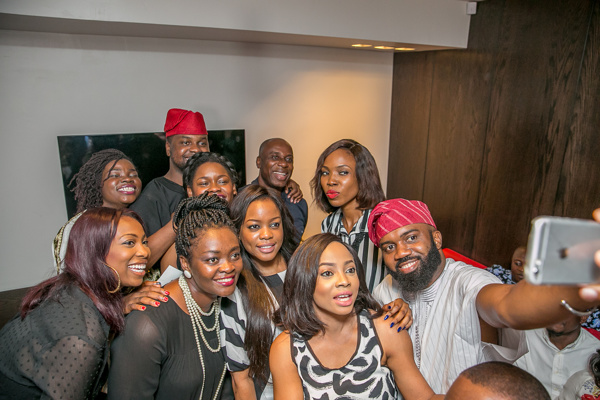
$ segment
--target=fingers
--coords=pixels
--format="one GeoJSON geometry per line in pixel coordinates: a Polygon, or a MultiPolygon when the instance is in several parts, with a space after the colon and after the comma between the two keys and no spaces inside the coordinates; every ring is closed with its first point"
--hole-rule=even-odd
{"type": "Polygon", "coordinates": [[[384,319],[390,324],[390,328],[396,329],[399,332],[403,330],[408,329],[412,324],[412,313],[407,303],[406,303],[400,299],[397,299],[392,302],[383,306],[384,312],[385,310],[384,319]]]}
{"type": "Polygon", "coordinates": [[[144,311],[149,306],[156,307],[160,306],[161,302],[167,302],[168,298],[169,292],[163,289],[160,285],[155,282],[151,282],[147,281],[133,292],[123,298],[123,305],[124,313],[127,314],[133,310],[144,311]]]}
{"type": "Polygon", "coordinates": [[[589,302],[596,301],[599,297],[600,299],[600,285],[589,285],[584,287],[579,290],[579,294],[582,299],[586,301],[591,301],[589,302]]]}
{"type": "Polygon", "coordinates": [[[600,222],[600,208],[599,208],[593,211],[593,217],[595,221],[600,222]]]}

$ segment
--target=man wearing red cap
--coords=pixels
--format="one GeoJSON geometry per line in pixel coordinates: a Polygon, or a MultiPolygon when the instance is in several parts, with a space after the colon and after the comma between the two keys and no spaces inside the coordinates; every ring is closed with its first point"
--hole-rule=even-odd
{"type": "MultiPolygon", "coordinates": [[[[584,310],[599,304],[580,300],[577,287],[533,286],[524,281],[514,285],[503,285],[496,277],[484,270],[445,257],[442,251],[442,233],[438,231],[427,206],[423,202],[400,199],[393,199],[378,204],[371,213],[368,223],[370,240],[381,248],[384,262],[390,273],[374,291],[374,295],[383,305],[400,297],[410,304],[413,315],[413,324],[409,331],[413,344],[415,361],[425,378],[436,393],[444,393],[463,370],[485,361],[495,360],[512,362],[526,351],[525,341],[513,341],[513,348],[497,346],[498,328],[531,329],[543,327],[560,321],[576,310],[584,310]]],[[[502,330],[502,336],[504,346],[509,338],[509,330],[502,330]]]]}
{"type": "MultiPolygon", "coordinates": [[[[166,153],[169,158],[169,170],[164,176],[155,179],[148,183],[137,200],[130,208],[140,214],[146,225],[149,237],[171,221],[171,215],[181,200],[187,196],[183,188],[183,170],[188,159],[198,152],[209,152],[208,134],[202,113],[179,109],[170,109],[167,114],[164,130],[166,135],[166,153]]],[[[167,244],[164,250],[166,251],[175,238],[172,232],[172,239],[162,238],[161,242],[167,244]]]]}

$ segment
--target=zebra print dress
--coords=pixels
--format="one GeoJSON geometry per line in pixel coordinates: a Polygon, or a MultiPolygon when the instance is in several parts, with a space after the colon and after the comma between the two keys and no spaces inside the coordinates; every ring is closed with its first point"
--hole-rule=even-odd
{"type": "Polygon", "coordinates": [[[303,385],[304,399],[327,400],[379,399],[386,400],[400,398],[392,373],[387,367],[381,365],[382,349],[372,321],[367,316],[369,311],[363,310],[358,317],[359,326],[358,333],[357,349],[347,364],[337,369],[330,369],[323,366],[315,356],[308,342],[296,334],[292,334],[291,347],[292,358],[296,366],[303,385]]]}

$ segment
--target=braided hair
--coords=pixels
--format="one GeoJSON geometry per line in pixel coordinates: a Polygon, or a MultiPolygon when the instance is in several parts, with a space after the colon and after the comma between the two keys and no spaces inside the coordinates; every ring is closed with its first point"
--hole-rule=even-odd
{"type": "Polygon", "coordinates": [[[200,196],[183,199],[178,205],[173,218],[173,223],[176,234],[175,244],[177,255],[182,256],[189,260],[190,250],[193,240],[200,236],[206,229],[224,227],[229,228],[237,237],[238,233],[228,214],[229,212],[227,202],[223,199],[208,192],[204,192],[200,196]]]}
{"type": "Polygon", "coordinates": [[[73,177],[69,183],[68,186],[74,194],[77,204],[77,213],[92,208],[103,206],[102,187],[103,183],[102,176],[106,165],[112,162],[111,170],[119,160],[124,159],[129,161],[133,164],[132,160],[119,150],[115,149],[104,149],[93,154],[90,158],[73,177]]]}

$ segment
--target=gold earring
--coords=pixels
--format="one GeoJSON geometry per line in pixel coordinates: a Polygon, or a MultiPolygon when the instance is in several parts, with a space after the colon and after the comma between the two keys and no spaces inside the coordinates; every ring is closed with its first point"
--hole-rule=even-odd
{"type": "Polygon", "coordinates": [[[121,282],[119,273],[112,267],[107,265],[108,264],[103,264],[112,270],[116,275],[118,279],[118,283],[117,287],[113,290],[108,290],[108,286],[107,289],[107,290],[109,294],[113,294],[117,292],[120,288],[121,286],[121,282]]]}

